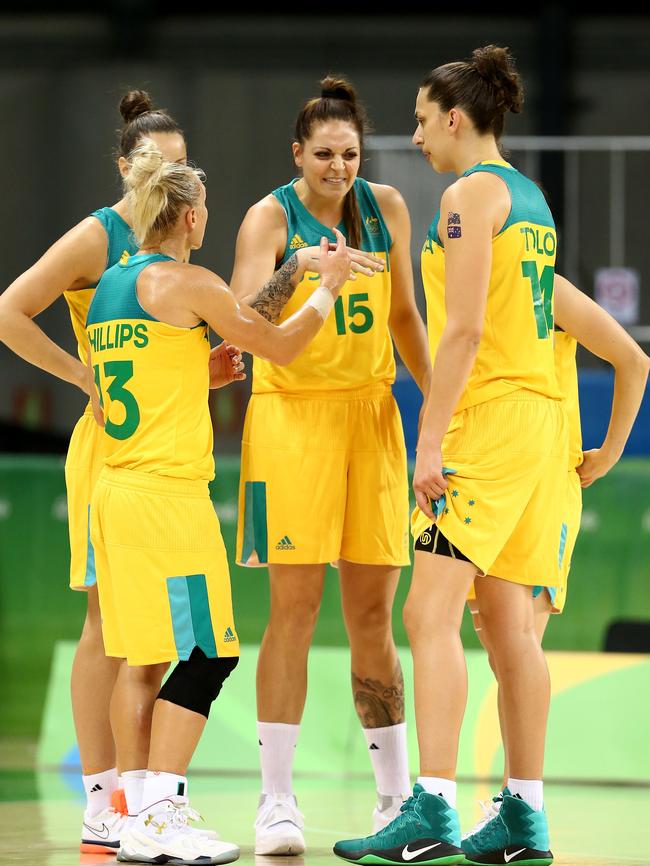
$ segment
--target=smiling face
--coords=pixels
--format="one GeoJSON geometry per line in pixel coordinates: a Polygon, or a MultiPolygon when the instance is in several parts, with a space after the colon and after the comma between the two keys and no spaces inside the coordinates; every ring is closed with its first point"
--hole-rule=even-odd
{"type": "Polygon", "coordinates": [[[458,119],[458,113],[456,109],[449,111],[442,111],[438,103],[428,99],[427,90],[422,88],[418,92],[416,101],[415,116],[417,127],[412,138],[413,144],[420,148],[434,170],[438,172],[444,172],[452,170],[450,157],[454,139],[453,134],[457,128],[458,119]]]}
{"type": "Polygon", "coordinates": [[[340,120],[329,120],[313,126],[309,139],[302,143],[294,142],[293,149],[295,163],[302,171],[303,177],[310,190],[316,195],[334,198],[343,198],[353,185],[359,171],[361,154],[359,134],[351,122],[340,120]]]}

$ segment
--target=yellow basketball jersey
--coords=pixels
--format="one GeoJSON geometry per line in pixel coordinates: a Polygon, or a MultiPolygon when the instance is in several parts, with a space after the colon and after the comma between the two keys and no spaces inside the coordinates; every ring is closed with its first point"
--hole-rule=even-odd
{"type": "Polygon", "coordinates": [[[87,329],[95,378],[104,408],[107,451],[106,465],[190,480],[214,478],[212,426],[208,406],[209,376],[209,346],[207,325],[203,323],[193,328],[180,328],[157,320],[141,308],[137,298],[136,283],[141,271],[153,262],[172,261],[167,255],[136,255],[106,271],[100,280],[88,313],[87,329]]]}
{"type": "Polygon", "coordinates": [[[567,413],[569,425],[569,468],[574,469],[582,463],[583,458],[578,385],[576,361],[577,341],[564,331],[555,331],[555,363],[558,386],[562,395],[567,413]]]}
{"type": "MultiPolygon", "coordinates": [[[[396,375],[392,343],[388,327],[391,299],[390,265],[389,256],[391,240],[373,192],[365,180],[357,178],[354,185],[362,221],[362,235],[361,248],[384,259],[385,271],[370,278],[359,274],[356,280],[345,282],[332,313],[310,345],[288,366],[279,366],[258,358],[254,359],[253,393],[278,392],[302,393],[338,390],[349,391],[380,383],[392,384],[396,375]]],[[[316,220],[299,199],[294,188],[295,180],[273,193],[285,210],[288,225],[287,244],[281,265],[299,248],[319,245],[322,236],[335,240],[333,231],[316,220]]],[[[279,319],[283,321],[297,311],[312,293],[319,280],[319,274],[306,272],[279,319]]],[[[337,228],[346,235],[345,228],[342,224],[337,228]]]]}
{"type": "MultiPolygon", "coordinates": [[[[552,215],[539,188],[505,161],[487,161],[472,167],[463,176],[478,172],[492,172],[506,181],[512,202],[510,214],[492,243],[492,264],[482,337],[469,379],[455,411],[525,388],[555,399],[560,398],[555,375],[553,343],[553,294],[556,234],[552,215]]],[[[421,265],[427,305],[428,328],[431,358],[434,359],[446,321],[445,304],[445,252],[438,233],[439,211],[431,224],[422,252],[421,265]]]]}
{"type": "MultiPolygon", "coordinates": [[[[107,234],[108,242],[106,270],[117,263],[125,252],[130,255],[137,251],[137,247],[131,228],[113,208],[105,207],[90,214],[101,223],[107,234]]],[[[63,292],[64,297],[68,305],[73,329],[77,342],[78,355],[82,362],[86,365],[86,322],[88,311],[95,290],[95,286],[84,289],[63,292]]]]}

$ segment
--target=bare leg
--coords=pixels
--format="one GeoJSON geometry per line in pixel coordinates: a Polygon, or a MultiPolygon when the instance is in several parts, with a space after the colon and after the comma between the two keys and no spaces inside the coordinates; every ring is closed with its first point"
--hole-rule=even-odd
{"type": "Polygon", "coordinates": [[[155,665],[129,666],[124,662],[120,670],[111,701],[110,716],[117,749],[118,765],[121,772],[146,768],[148,765],[154,703],[159,692],[162,679],[169,665],[167,662],[155,665]]]}
{"type": "Polygon", "coordinates": [[[171,773],[184,776],[190,761],[199,741],[207,720],[205,716],[164,700],[156,700],[153,713],[151,736],[151,746],[148,761],[148,768],[154,771],[171,773]]]}
{"type": "Polygon", "coordinates": [[[392,631],[392,608],[400,573],[400,568],[354,564],[341,559],[339,568],[343,614],[351,648],[352,684],[355,706],[363,728],[387,727],[404,721],[404,689],[403,678],[392,631]]]}
{"type": "Polygon", "coordinates": [[[103,643],[97,587],[92,585],[87,592],[87,612],[81,636],[75,653],[71,678],[71,691],[73,715],[83,775],[91,775],[103,772],[116,766],[116,754],[109,716],[111,696],[122,660],[106,656],[103,643]]]}
{"type": "Polygon", "coordinates": [[[258,717],[260,721],[299,725],[303,712],[307,689],[307,656],[321,603],[325,571],[325,564],[287,566],[269,565],[271,596],[270,617],[260,649],[257,668],[257,701],[258,717]]]}
{"type": "Polygon", "coordinates": [[[534,606],[530,587],[488,576],[476,580],[478,605],[481,613],[481,634],[490,650],[498,681],[503,729],[506,733],[506,764],[508,775],[520,779],[542,779],[546,727],[550,697],[550,684],[546,662],[535,627],[534,606]]]}
{"type": "Polygon", "coordinates": [[[405,605],[403,615],[413,655],[416,717],[420,755],[420,775],[455,779],[459,735],[467,697],[467,673],[459,631],[465,602],[469,588],[477,570],[472,563],[416,550],[411,588],[405,605]]]}

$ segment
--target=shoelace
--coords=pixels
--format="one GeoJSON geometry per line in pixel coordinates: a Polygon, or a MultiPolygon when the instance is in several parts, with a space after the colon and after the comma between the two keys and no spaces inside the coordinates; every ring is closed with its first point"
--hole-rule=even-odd
{"type": "Polygon", "coordinates": [[[257,825],[263,825],[267,823],[280,823],[284,821],[288,821],[295,824],[300,828],[300,823],[304,821],[304,816],[293,802],[285,801],[278,801],[270,798],[264,803],[264,807],[255,823],[257,825]]]}
{"type": "Polygon", "coordinates": [[[169,824],[177,829],[182,829],[188,826],[188,821],[196,822],[204,820],[202,816],[195,809],[191,808],[188,804],[180,805],[169,802],[165,810],[170,813],[169,824]]]}

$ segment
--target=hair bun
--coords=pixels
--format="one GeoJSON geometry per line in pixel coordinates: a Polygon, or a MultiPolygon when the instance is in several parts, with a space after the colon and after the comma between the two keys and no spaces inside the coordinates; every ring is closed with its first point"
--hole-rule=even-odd
{"type": "Polygon", "coordinates": [[[351,83],[342,77],[327,76],[320,82],[321,86],[321,98],[331,98],[349,102],[356,105],[356,93],[351,83]]]}
{"type": "Polygon", "coordinates": [[[497,105],[504,111],[520,112],[523,105],[523,87],[521,79],[515,68],[512,56],[507,48],[492,45],[488,45],[474,50],[472,56],[472,64],[479,76],[495,89],[497,97],[497,105]]]}
{"type": "Polygon", "coordinates": [[[144,113],[153,110],[153,102],[147,91],[135,89],[130,91],[122,97],[119,106],[120,113],[126,125],[144,113]]]}

